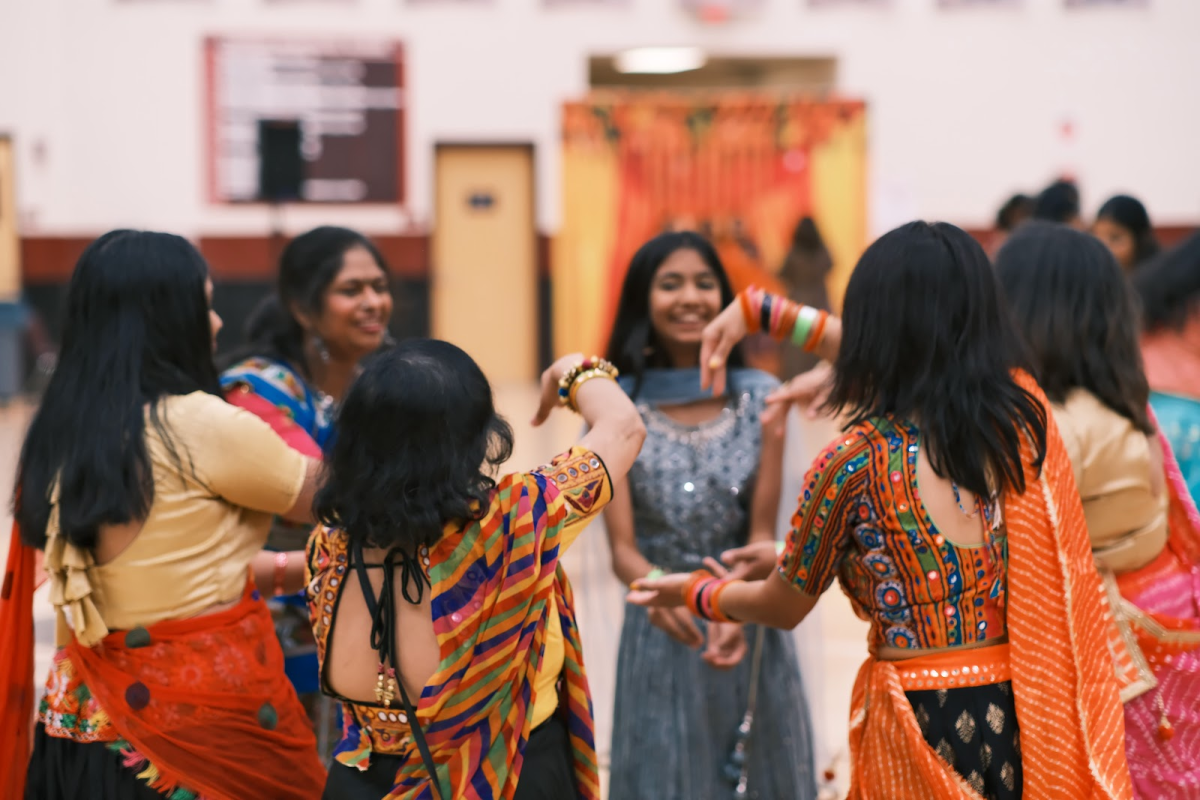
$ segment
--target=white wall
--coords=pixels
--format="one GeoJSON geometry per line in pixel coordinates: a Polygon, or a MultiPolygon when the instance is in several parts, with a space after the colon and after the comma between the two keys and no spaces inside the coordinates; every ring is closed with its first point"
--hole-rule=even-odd
{"type": "Polygon", "coordinates": [[[1037,188],[1064,168],[1078,175],[1091,209],[1113,191],[1128,190],[1142,196],[1159,224],[1197,222],[1200,208],[1200,0],[1149,0],[1147,9],[1067,11],[1062,0],[1026,0],[1019,9],[940,11],[935,0],[892,0],[892,9],[807,9],[805,0],[766,0],[760,16],[713,29],[680,13],[676,0],[626,0],[626,8],[543,8],[543,0],[484,0],[434,7],[395,0],[337,2],[238,0],[0,0],[0,129],[16,137],[22,232],[27,235],[91,234],[122,224],[193,234],[264,233],[265,210],[209,205],[205,194],[203,40],[207,35],[348,35],[399,39],[408,48],[408,208],[297,208],[286,215],[289,230],[319,222],[340,222],[382,234],[431,224],[433,143],[453,140],[533,141],[537,146],[540,225],[553,232],[558,222],[558,131],[560,103],[587,92],[587,57],[641,44],[698,43],[721,55],[836,56],[842,93],[867,99],[871,124],[873,227],[878,231],[913,215],[985,226],[1007,193],[1037,188]],[[1076,135],[1069,145],[1059,132],[1065,120],[1073,121],[1076,135]]]}

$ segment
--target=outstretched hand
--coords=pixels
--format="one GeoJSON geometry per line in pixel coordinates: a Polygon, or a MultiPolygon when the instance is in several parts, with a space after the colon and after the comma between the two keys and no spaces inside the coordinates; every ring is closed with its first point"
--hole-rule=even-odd
{"type": "Polygon", "coordinates": [[[747,335],[747,329],[740,303],[735,300],[707,325],[702,336],[700,360],[701,389],[711,389],[714,396],[724,395],[727,377],[726,364],[733,347],[747,335]]]}
{"type": "Polygon", "coordinates": [[[774,419],[776,415],[786,416],[787,410],[794,405],[811,420],[819,416],[832,388],[833,368],[828,362],[821,362],[814,368],[797,376],[781,386],[765,398],[769,407],[763,418],[764,424],[774,419]]]}

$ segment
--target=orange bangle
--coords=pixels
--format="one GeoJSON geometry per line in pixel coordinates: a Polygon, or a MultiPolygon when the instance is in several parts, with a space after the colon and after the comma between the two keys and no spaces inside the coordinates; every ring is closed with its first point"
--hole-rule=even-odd
{"type": "Polygon", "coordinates": [[[788,300],[781,300],[783,307],[780,317],[779,325],[771,333],[772,337],[779,341],[781,341],[788,337],[794,329],[796,321],[803,306],[788,300]]]}
{"type": "Polygon", "coordinates": [[[759,316],[753,308],[750,293],[756,289],[752,286],[739,293],[739,299],[744,319],[748,332],[752,334],[758,332],[761,325],[759,316]]]}
{"type": "Polygon", "coordinates": [[[827,321],[830,315],[828,311],[822,311],[808,339],[803,348],[804,351],[809,352],[815,351],[822,341],[827,321]]]}

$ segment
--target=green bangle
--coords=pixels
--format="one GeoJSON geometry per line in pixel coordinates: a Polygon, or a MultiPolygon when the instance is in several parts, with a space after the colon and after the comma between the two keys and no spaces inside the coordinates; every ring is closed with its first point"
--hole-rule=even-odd
{"type": "Polygon", "coordinates": [[[805,346],[812,331],[814,324],[819,317],[819,312],[815,307],[807,306],[803,306],[796,320],[792,334],[792,343],[796,346],[802,348],[805,346]]]}
{"type": "Polygon", "coordinates": [[[662,577],[666,574],[665,571],[658,567],[653,567],[649,573],[644,576],[643,580],[655,580],[662,577]]]}
{"type": "Polygon", "coordinates": [[[786,548],[786,542],[782,540],[775,541],[777,555],[782,555],[786,548]]]}

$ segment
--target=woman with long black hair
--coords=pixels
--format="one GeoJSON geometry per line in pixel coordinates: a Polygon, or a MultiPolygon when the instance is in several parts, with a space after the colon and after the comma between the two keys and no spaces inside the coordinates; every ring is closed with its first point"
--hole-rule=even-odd
{"type": "MultiPolygon", "coordinates": [[[[286,679],[270,616],[250,571],[275,513],[299,521],[310,519],[318,463],[291,450],[259,418],[226,404],[220,394],[212,347],[221,321],[211,309],[212,286],[206,264],[196,248],[177,235],[120,230],[99,237],[83,252],[70,282],[60,359],[21,451],[16,491],[16,515],[24,546],[43,549],[57,621],[57,652],[41,701],[26,798],[316,798],[324,776],[304,712],[286,679]]],[[[7,731],[23,725],[18,702],[5,704],[7,731]]],[[[299,563],[281,579],[292,588],[303,584],[299,563]]],[[[31,687],[9,686],[5,698],[27,697],[31,687]]],[[[8,752],[6,767],[22,769],[25,760],[8,752]]]]}
{"type": "Polygon", "coordinates": [[[1135,656],[1122,673],[1127,753],[1136,790],[1141,798],[1185,798],[1200,795],[1200,580],[1200,518],[1166,437],[1159,432],[1148,407],[1149,388],[1139,351],[1137,302],[1117,261],[1096,238],[1059,226],[1033,222],[1016,233],[999,252],[995,265],[1009,305],[1022,333],[1066,444],[1083,504],[1094,557],[1102,575],[1118,623],[1135,656]]]}
{"type": "MultiPolygon", "coordinates": [[[[795,627],[836,577],[860,616],[870,622],[870,656],[861,668],[852,698],[851,726],[852,798],[983,798],[1052,797],[1129,798],[1132,790],[1124,755],[1122,710],[1105,634],[1106,613],[1067,454],[1039,387],[1024,371],[1020,345],[1002,308],[992,268],[978,242],[953,225],[912,222],[883,236],[866,250],[849,282],[829,405],[849,415],[849,428],[819,456],[809,473],[785,548],[777,563],[770,546],[745,547],[737,560],[752,582],[702,572],[639,581],[629,599],[649,605],[682,605],[703,618],[795,627]]],[[[708,327],[701,366],[721,389],[726,353],[748,330],[801,331],[806,315],[781,298],[749,292],[708,327]]]]}
{"type": "MultiPolygon", "coordinates": [[[[699,359],[703,329],[734,296],[715,248],[698,233],[681,232],[662,234],[641,246],[628,267],[607,354],[622,373],[621,385],[636,404],[649,433],[641,454],[605,514],[615,574],[626,586],[656,570],[679,571],[700,568],[704,558],[755,541],[773,542],[780,495],[783,448],[783,418],[764,422],[767,395],[780,385],[771,375],[745,368],[739,348],[730,353],[730,390],[722,396],[700,391],[699,359]]],[[[771,629],[753,629],[747,638],[739,625],[696,623],[685,609],[626,607],[620,642],[612,743],[610,796],[628,798],[723,800],[741,782],[747,797],[812,799],[816,793],[810,723],[792,637],[771,629]],[[772,700],[750,708],[755,689],[772,700]],[[747,713],[753,711],[753,730],[738,731],[747,713]]]]}

